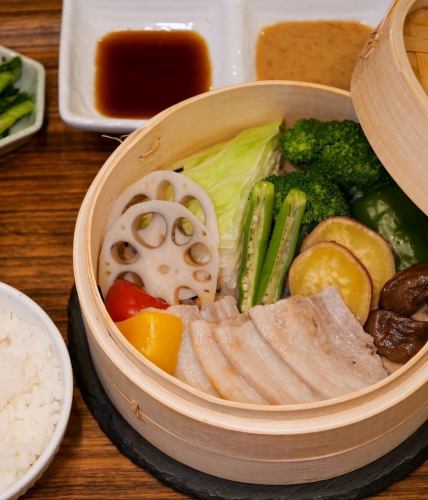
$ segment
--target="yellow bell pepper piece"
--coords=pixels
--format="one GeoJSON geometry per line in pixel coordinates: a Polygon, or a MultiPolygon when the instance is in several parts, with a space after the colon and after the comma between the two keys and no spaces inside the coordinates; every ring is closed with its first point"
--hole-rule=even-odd
{"type": "Polygon", "coordinates": [[[149,310],[144,310],[138,314],[121,322],[117,322],[116,325],[129,342],[152,362],[165,371],[171,374],[175,371],[183,330],[183,323],[179,317],[166,313],[149,310]]]}

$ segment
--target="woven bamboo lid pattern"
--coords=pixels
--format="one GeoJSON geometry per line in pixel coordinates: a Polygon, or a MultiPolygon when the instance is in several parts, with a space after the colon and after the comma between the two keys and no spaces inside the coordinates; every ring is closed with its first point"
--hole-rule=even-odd
{"type": "Polygon", "coordinates": [[[405,21],[404,28],[404,43],[409,61],[415,74],[427,94],[428,92],[428,8],[421,8],[409,13],[405,21]]]}

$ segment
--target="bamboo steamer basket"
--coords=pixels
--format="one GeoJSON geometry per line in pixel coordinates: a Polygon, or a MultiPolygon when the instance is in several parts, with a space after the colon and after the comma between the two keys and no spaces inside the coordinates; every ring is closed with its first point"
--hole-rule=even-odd
{"type": "Polygon", "coordinates": [[[428,100],[427,94],[428,86],[428,25],[424,28],[410,25],[406,30],[406,36],[403,36],[404,23],[410,13],[420,8],[428,8],[428,0],[394,0],[387,15],[371,36],[354,71],[351,86],[352,99],[361,124],[372,146],[380,159],[403,190],[424,212],[428,213],[428,100]]]}
{"type": "Polygon", "coordinates": [[[137,431],[155,446],[176,460],[209,474],[236,481],[264,484],[287,484],[313,482],[344,474],[372,462],[394,448],[413,433],[428,418],[428,345],[392,375],[377,384],[344,397],[311,404],[280,406],[262,406],[223,401],[194,389],[162,371],[145,359],[122,336],[106,312],[96,284],[97,263],[105,224],[113,201],[129,185],[154,169],[166,169],[177,160],[215,143],[227,139],[243,129],[285,117],[288,123],[299,117],[314,117],[322,120],[337,119],[357,119],[349,92],[322,86],[294,82],[271,81],[245,84],[218,90],[187,100],[157,115],[147,126],[132,133],[106,162],[90,187],[82,205],[76,225],[74,245],[74,268],[76,284],[92,357],[99,377],[108,395],[118,410],[137,431]]]}

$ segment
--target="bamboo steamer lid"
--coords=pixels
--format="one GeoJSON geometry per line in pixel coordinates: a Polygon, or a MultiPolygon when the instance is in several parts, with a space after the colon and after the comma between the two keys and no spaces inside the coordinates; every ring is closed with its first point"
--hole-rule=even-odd
{"type": "Polygon", "coordinates": [[[352,78],[351,89],[353,103],[364,131],[375,152],[387,170],[403,190],[424,212],[428,214],[428,28],[428,15],[424,20],[424,13],[414,14],[416,10],[424,7],[428,9],[428,0],[394,0],[385,18],[372,34],[361,54],[352,78]],[[409,22],[404,33],[405,20],[410,13],[409,22]]]}

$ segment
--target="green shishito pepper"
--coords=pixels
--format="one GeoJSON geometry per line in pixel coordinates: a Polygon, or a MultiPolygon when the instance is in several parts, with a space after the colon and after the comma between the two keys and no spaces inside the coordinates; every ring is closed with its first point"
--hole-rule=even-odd
{"type": "Polygon", "coordinates": [[[260,274],[260,278],[256,294],[256,304],[270,304],[275,302],[282,296],[285,278],[295,253],[299,237],[302,221],[306,206],[306,196],[304,192],[296,189],[292,189],[285,198],[275,223],[264,263],[260,274]]]}
{"type": "Polygon", "coordinates": [[[428,260],[428,218],[404,193],[397,185],[391,185],[374,191],[360,198],[351,204],[351,212],[353,217],[376,231],[388,241],[395,252],[399,271],[419,262],[428,260]]]}

